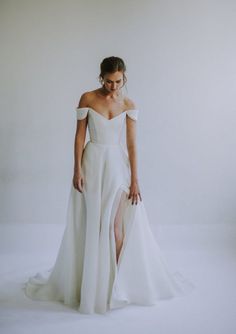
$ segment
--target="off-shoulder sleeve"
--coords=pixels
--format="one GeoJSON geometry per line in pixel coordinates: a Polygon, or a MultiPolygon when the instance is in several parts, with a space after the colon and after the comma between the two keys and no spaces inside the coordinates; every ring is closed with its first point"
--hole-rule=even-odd
{"type": "Polygon", "coordinates": [[[129,109],[131,110],[127,110],[126,113],[130,118],[136,121],[137,121],[138,117],[139,110],[137,109],[129,109]]]}
{"type": "Polygon", "coordinates": [[[77,113],[76,115],[78,120],[82,120],[83,119],[87,116],[88,110],[88,108],[86,107],[76,107],[76,113],[77,113]]]}

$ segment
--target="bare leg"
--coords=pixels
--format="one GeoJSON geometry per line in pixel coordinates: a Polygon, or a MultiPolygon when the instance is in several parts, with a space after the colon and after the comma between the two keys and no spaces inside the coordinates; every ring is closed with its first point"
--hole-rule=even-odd
{"type": "Polygon", "coordinates": [[[124,234],[123,218],[124,208],[125,203],[126,193],[123,191],[120,199],[118,208],[115,217],[114,224],[114,228],[116,247],[116,260],[118,264],[118,261],[121,249],[123,244],[124,234]]]}

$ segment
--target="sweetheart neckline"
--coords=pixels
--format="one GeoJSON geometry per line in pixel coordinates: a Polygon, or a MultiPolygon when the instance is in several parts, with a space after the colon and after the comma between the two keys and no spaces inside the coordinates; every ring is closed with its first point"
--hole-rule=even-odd
{"type": "Polygon", "coordinates": [[[109,119],[104,116],[98,112],[94,109],[90,107],[87,108],[92,111],[96,114],[99,114],[97,115],[104,119],[108,121],[112,121],[113,119],[117,118],[123,114],[126,114],[127,110],[124,111],[120,113],[120,114],[113,117],[109,119]]]}

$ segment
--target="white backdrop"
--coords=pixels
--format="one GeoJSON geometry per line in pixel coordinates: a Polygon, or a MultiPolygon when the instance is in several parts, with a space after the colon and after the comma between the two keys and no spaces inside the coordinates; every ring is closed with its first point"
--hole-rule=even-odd
{"type": "Polygon", "coordinates": [[[127,64],[128,94],[136,103],[140,111],[138,126],[138,156],[140,185],[151,224],[178,224],[235,223],[236,169],[235,147],[236,109],[235,102],[236,80],[236,46],[235,42],[236,20],[236,1],[216,1],[204,0],[192,1],[156,0],[136,1],[88,0],[84,1],[66,0],[9,0],[0,0],[1,81],[0,176],[0,223],[64,223],[73,170],[73,149],[76,124],[75,108],[82,92],[98,88],[99,64],[104,57],[113,55],[122,57],[127,64]]]}

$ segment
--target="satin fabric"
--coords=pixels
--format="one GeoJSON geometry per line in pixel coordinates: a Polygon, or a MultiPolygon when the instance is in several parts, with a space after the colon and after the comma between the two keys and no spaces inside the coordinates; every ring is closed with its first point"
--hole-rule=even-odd
{"type": "Polygon", "coordinates": [[[87,108],[76,108],[76,119],[81,120],[88,116],[88,127],[90,139],[85,146],[82,159],[82,172],[84,176],[84,190],[82,194],[71,185],[66,218],[66,224],[63,236],[54,266],[45,273],[37,273],[34,277],[30,277],[25,284],[25,292],[28,297],[38,300],[44,300],[59,301],[83,313],[101,313],[130,304],[149,305],[154,305],[160,300],[184,295],[194,290],[194,285],[179,272],[172,273],[169,268],[162,254],[159,246],[151,230],[143,200],[133,205],[128,197],[130,184],[130,165],[127,152],[121,144],[123,131],[126,126],[126,118],[129,117],[137,123],[139,109],[130,109],[110,119],[106,118],[93,109],[87,108]],[[120,228],[124,237],[118,264],[116,260],[116,246],[114,226],[117,211],[119,210],[120,228]]]}

